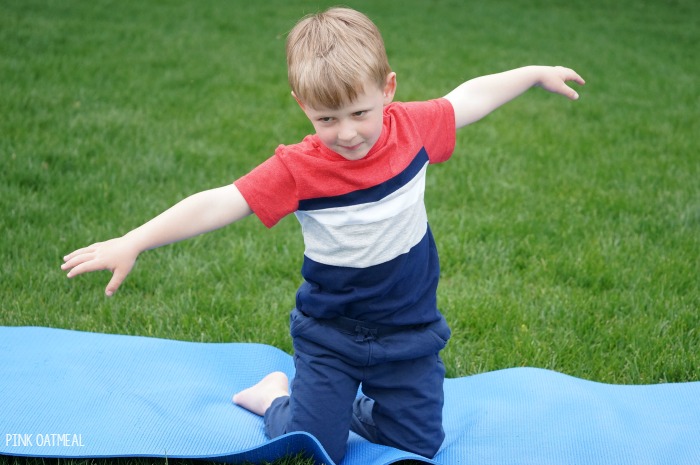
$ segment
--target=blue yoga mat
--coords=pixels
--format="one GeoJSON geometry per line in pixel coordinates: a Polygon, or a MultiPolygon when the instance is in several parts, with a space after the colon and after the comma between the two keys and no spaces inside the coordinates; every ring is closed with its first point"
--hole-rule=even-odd
{"type": "MultiPolygon", "coordinates": [[[[294,376],[291,356],[268,345],[236,343],[212,344],[33,327],[0,327],[0,455],[71,458],[140,457],[198,458],[230,463],[271,461],[288,454],[306,453],[320,463],[333,464],[316,439],[304,433],[294,433],[272,440],[265,439],[261,418],[230,403],[231,394],[256,382],[270,371],[278,370],[294,376]]],[[[444,419],[447,440],[435,458],[423,462],[439,464],[664,464],[700,464],[700,382],[630,386],[600,384],[541,369],[515,368],[446,381],[444,419]]],[[[372,444],[353,434],[343,465],[384,465],[419,457],[388,447],[372,444]]]]}

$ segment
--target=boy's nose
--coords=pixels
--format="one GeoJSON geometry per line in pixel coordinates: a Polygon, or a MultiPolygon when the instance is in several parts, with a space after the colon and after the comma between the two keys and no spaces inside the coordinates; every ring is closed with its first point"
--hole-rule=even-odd
{"type": "Polygon", "coordinates": [[[338,140],[345,141],[349,142],[353,140],[357,134],[357,132],[354,126],[351,122],[345,122],[340,125],[338,136],[338,140]]]}

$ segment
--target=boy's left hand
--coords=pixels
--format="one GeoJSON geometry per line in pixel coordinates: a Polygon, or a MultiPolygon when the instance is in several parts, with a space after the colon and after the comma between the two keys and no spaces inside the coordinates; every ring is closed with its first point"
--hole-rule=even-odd
{"type": "Polygon", "coordinates": [[[583,86],[585,83],[584,79],[572,69],[559,66],[553,67],[545,67],[543,70],[542,75],[537,85],[548,91],[560,94],[573,100],[579,99],[579,94],[565,83],[568,81],[573,81],[583,86]]]}

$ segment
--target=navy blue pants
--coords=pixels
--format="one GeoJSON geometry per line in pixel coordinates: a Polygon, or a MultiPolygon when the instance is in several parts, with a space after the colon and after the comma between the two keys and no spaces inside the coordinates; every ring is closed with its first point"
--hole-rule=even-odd
{"type": "Polygon", "coordinates": [[[444,366],[438,353],[446,345],[451,333],[444,319],[427,325],[400,328],[379,326],[347,319],[320,320],[309,317],[295,309],[291,315],[291,333],[294,341],[296,375],[292,381],[290,396],[276,399],[265,414],[265,432],[271,438],[294,431],[305,431],[317,438],[335,462],[340,464],[345,454],[350,429],[373,442],[391,446],[430,458],[436,454],[444,439],[442,424],[444,366]],[[356,397],[361,384],[363,396],[356,397]]]}

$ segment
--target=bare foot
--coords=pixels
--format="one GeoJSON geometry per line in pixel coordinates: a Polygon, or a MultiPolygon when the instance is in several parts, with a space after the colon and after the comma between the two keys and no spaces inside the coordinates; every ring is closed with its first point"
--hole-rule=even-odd
{"type": "Polygon", "coordinates": [[[272,372],[266,376],[256,384],[234,395],[232,399],[234,403],[258,415],[263,416],[272,403],[276,398],[289,395],[288,378],[283,372],[272,372]]]}

